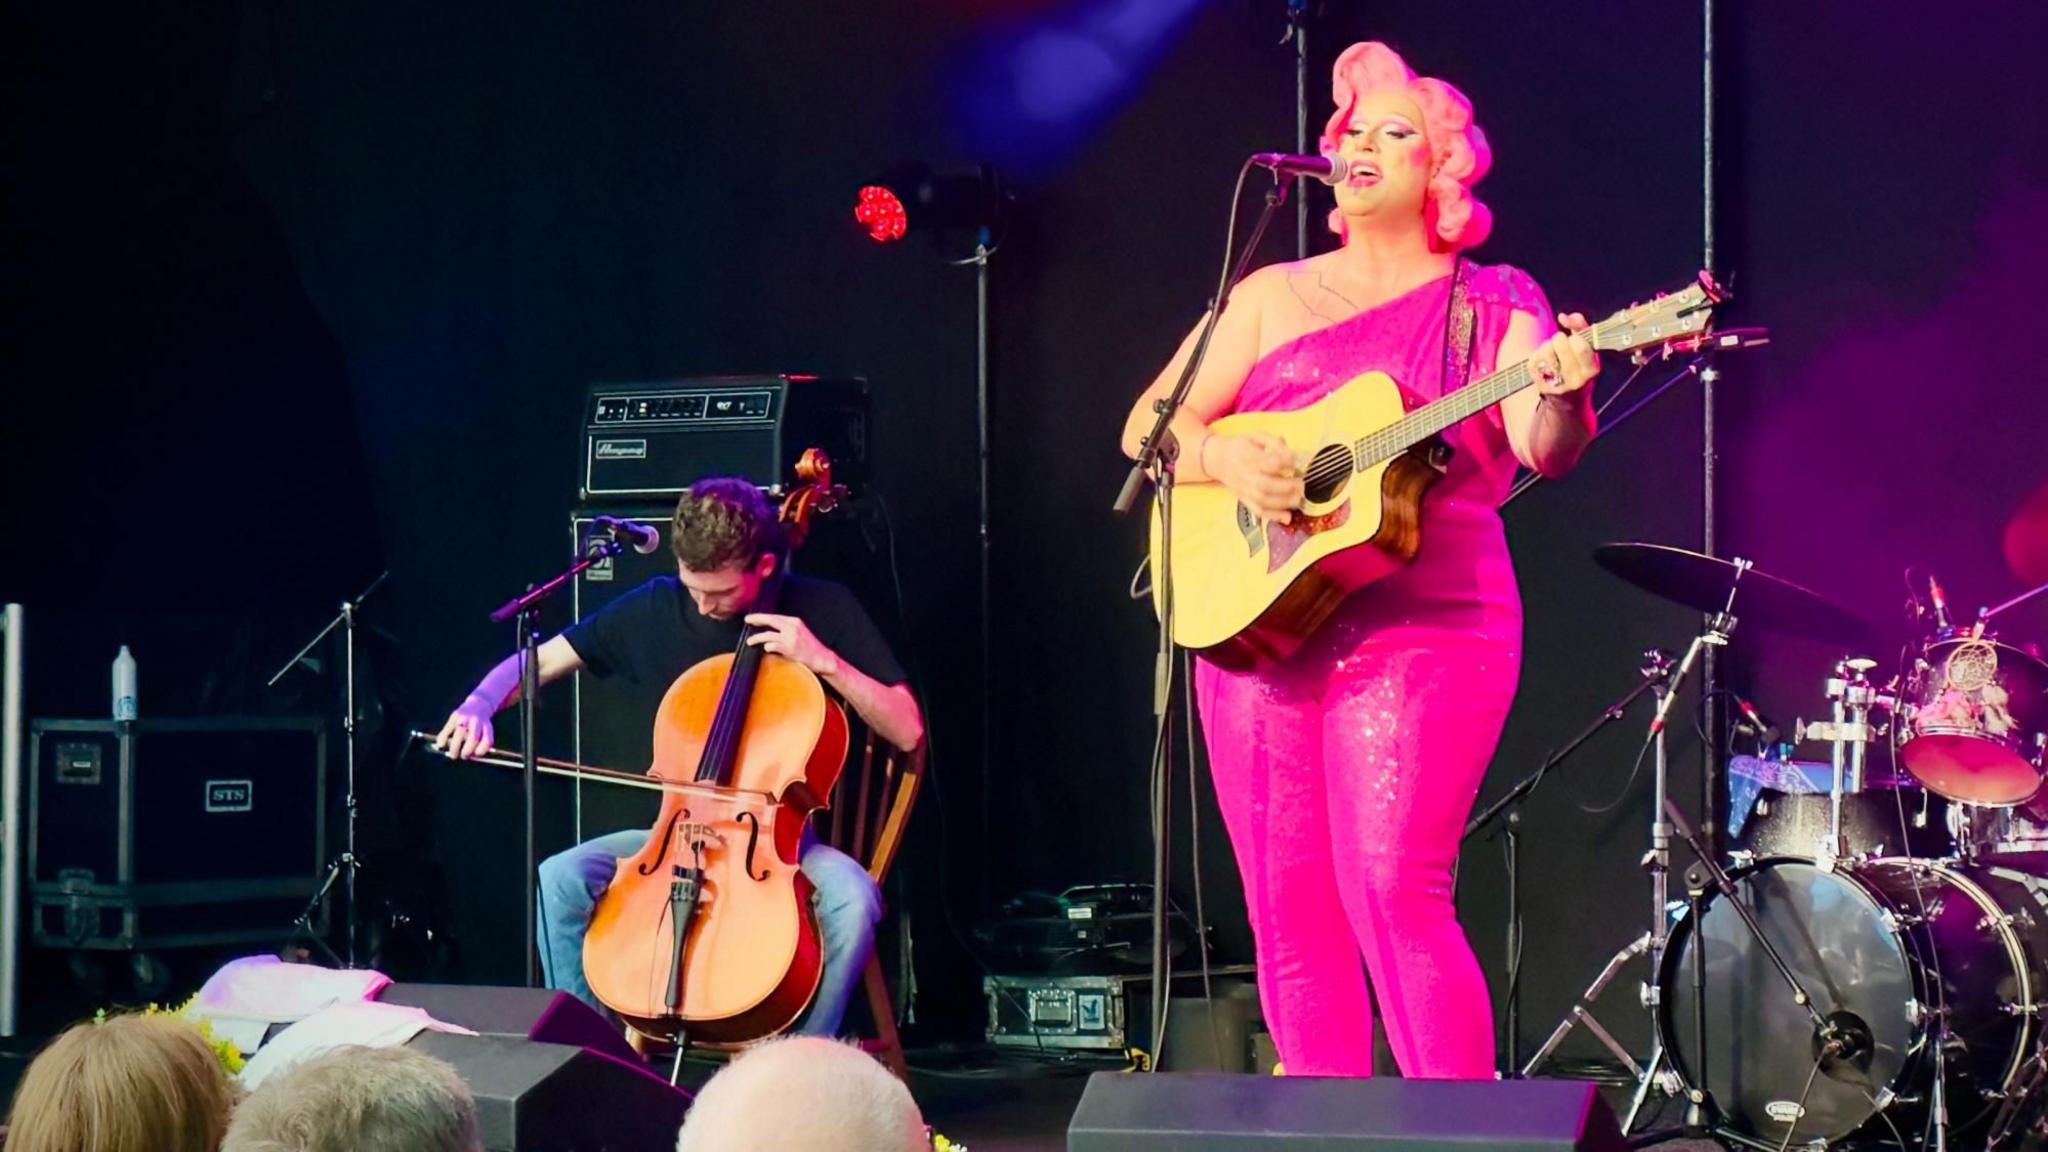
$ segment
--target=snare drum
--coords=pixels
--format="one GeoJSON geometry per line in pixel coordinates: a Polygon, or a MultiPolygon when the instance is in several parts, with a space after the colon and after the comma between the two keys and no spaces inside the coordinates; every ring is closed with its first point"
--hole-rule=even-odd
{"type": "Polygon", "coordinates": [[[2038,656],[1990,638],[1951,629],[1926,646],[1902,682],[1894,731],[1900,763],[1930,790],[1951,800],[2001,808],[2025,802],[2041,789],[2044,732],[2048,732],[2048,666],[2038,656]]]}

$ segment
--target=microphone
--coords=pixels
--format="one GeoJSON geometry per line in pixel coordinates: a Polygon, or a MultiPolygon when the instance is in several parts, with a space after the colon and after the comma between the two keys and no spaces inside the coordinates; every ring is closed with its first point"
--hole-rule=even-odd
{"type": "Polygon", "coordinates": [[[1679,338],[1663,344],[1657,355],[1664,359],[1679,355],[1688,355],[1705,352],[1731,351],[1760,347],[1770,342],[1767,329],[1756,327],[1726,329],[1679,338]]]}
{"type": "Polygon", "coordinates": [[[646,555],[656,552],[660,546],[659,531],[650,525],[600,514],[592,519],[592,534],[604,534],[623,545],[628,545],[638,554],[646,555]]]}
{"type": "Polygon", "coordinates": [[[1251,163],[1273,171],[1277,177],[1309,177],[1331,186],[1344,183],[1350,176],[1351,162],[1334,152],[1315,156],[1274,152],[1255,153],[1250,159],[1251,163]]]}
{"type": "Polygon", "coordinates": [[[1937,629],[1944,631],[1949,630],[1951,626],[1948,614],[1944,590],[1935,576],[1930,572],[1927,577],[1937,629]]]}
{"type": "Polygon", "coordinates": [[[1779,728],[1764,718],[1751,702],[1737,695],[1734,700],[1745,721],[1740,727],[1748,727],[1762,743],[1767,745],[1775,743],[1781,733],[1779,728]]]}

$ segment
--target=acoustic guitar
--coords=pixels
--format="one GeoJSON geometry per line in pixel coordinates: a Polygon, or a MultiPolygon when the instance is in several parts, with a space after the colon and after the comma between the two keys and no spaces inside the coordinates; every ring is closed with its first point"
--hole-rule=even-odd
{"type": "MultiPolygon", "coordinates": [[[[1534,378],[1523,360],[1410,410],[1395,379],[1377,370],[1356,377],[1313,405],[1295,411],[1243,413],[1222,417],[1209,426],[1219,434],[1265,433],[1282,437],[1297,453],[1305,484],[1304,504],[1288,524],[1263,521],[1218,482],[1183,483],[1173,486],[1170,554],[1174,641],[1226,668],[1247,671],[1291,655],[1351,593],[1404,567],[1421,548],[1420,524],[1423,497],[1447,467],[1450,450],[1440,433],[1530,385],[1534,378]]],[[[1635,352],[1703,335],[1724,292],[1706,272],[1682,290],[1621,310],[1583,333],[1597,351],[1635,352]]],[[[1161,519],[1155,502],[1150,536],[1155,608],[1161,608],[1161,519]]]]}

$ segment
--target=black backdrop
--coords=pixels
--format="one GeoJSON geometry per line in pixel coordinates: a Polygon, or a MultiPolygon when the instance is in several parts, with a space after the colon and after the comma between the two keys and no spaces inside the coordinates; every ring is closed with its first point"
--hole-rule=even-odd
{"type": "MultiPolygon", "coordinates": [[[[507,642],[483,611],[559,561],[585,382],[744,370],[860,373],[875,385],[875,485],[896,527],[908,619],[876,606],[917,666],[934,727],[938,787],[920,814],[897,902],[914,916],[926,1025],[956,1035],[979,1028],[960,932],[1013,891],[1144,876],[1151,623],[1124,591],[1142,530],[1105,512],[1124,469],[1113,448],[1121,411],[1200,311],[1232,170],[1243,154],[1292,141],[1292,72],[1278,0],[1146,5],[872,2],[767,6],[671,0],[579,9],[512,1],[484,9],[257,0],[178,9],[10,7],[10,95],[18,144],[9,213],[3,596],[30,605],[34,714],[97,714],[113,644],[138,644],[146,707],[165,712],[285,706],[255,687],[337,603],[387,564],[394,578],[373,613],[380,697],[394,710],[365,783],[373,841],[393,871],[434,878],[468,979],[513,981],[520,965],[516,787],[481,770],[392,759],[402,725],[431,726],[507,642]],[[906,156],[965,161],[1008,140],[962,130],[949,86],[1004,77],[957,66],[969,48],[1050,28],[1151,67],[1030,181],[994,269],[994,758],[982,768],[975,613],[973,279],[927,244],[876,250],[846,218],[853,187],[906,156]],[[1120,46],[1103,28],[1150,28],[1151,43],[1120,46]]],[[[1725,12],[1720,34],[1721,267],[1736,274],[1733,321],[1771,325],[1773,347],[1727,364],[1721,454],[1723,544],[1891,621],[1905,562],[1932,563],[1971,604],[2014,591],[1995,544],[2002,517],[2048,472],[2022,328],[2048,191],[2038,124],[2040,18],[2003,3],[1949,4],[1939,29],[1859,4],[1803,1],[1725,12]]],[[[1496,147],[1497,169],[1481,188],[1500,224],[1480,257],[1527,266],[1560,305],[1598,313],[1686,278],[1701,260],[1701,20],[1697,5],[1330,2],[1312,25],[1319,124],[1328,61],[1344,43],[1376,35],[1467,89],[1496,147]]],[[[1639,648],[1683,645],[1691,619],[1601,575],[1587,554],[1605,539],[1700,539],[1700,399],[1695,384],[1669,394],[1560,484],[1541,486],[1507,513],[1529,615],[1524,686],[1487,790],[1493,795],[1631,684],[1639,648]]],[[[1622,793],[1634,739],[1612,732],[1589,746],[1528,808],[1524,885],[1531,919],[1524,1030],[1534,1038],[1642,919],[1645,788],[1622,793]]],[[[1779,716],[1816,713],[1829,650],[1750,631],[1732,653],[1730,678],[1779,716]]],[[[1204,896],[1225,959],[1250,950],[1227,851],[1200,790],[1204,896]]],[[[1468,852],[1460,901],[1490,976],[1500,976],[1501,867],[1491,841],[1468,852]]],[[[1627,1038],[1643,1033],[1626,984],[1603,1016],[1627,1038]]],[[[1697,797],[1697,749],[1676,747],[1680,795],[1697,797]]],[[[2008,631],[2048,634],[2038,607],[2008,631]]]]}

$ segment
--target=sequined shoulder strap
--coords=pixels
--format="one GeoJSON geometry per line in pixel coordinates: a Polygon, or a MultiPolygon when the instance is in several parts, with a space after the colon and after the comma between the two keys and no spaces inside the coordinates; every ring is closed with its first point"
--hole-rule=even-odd
{"type": "Polygon", "coordinates": [[[1445,394],[1462,387],[1469,382],[1476,323],[1467,290],[1470,264],[1462,255],[1455,259],[1452,283],[1446,312],[1442,387],[1445,394]]]}

